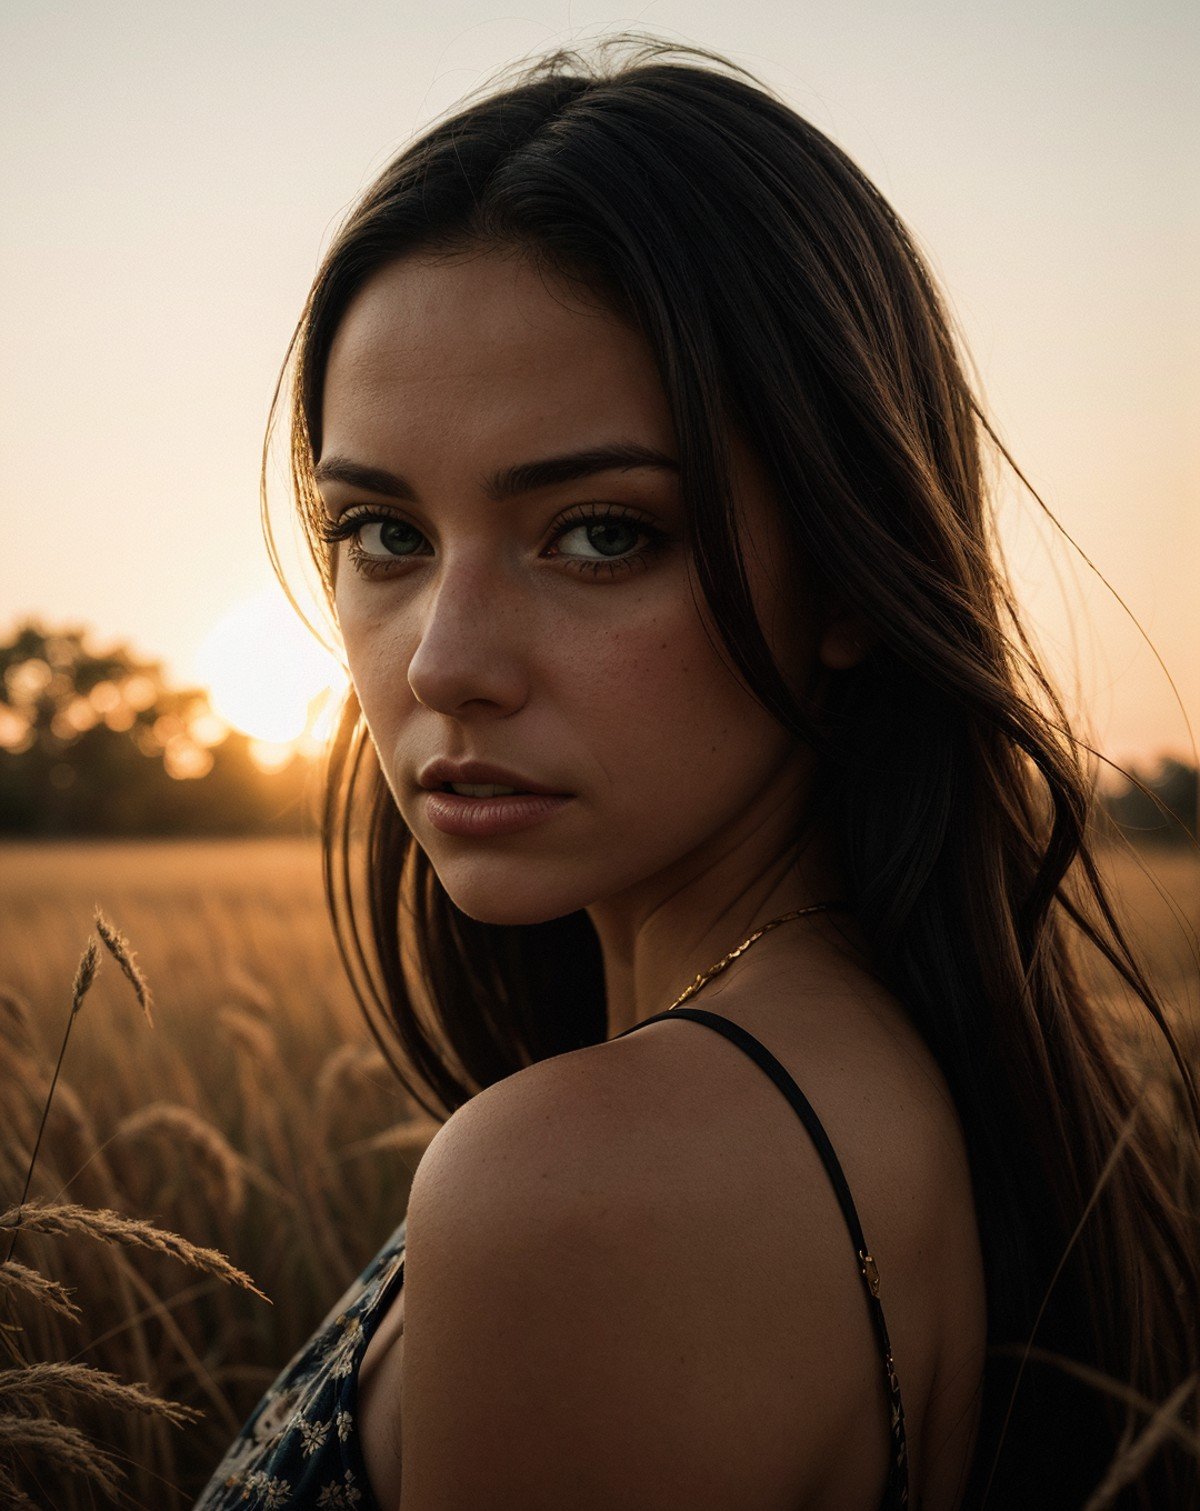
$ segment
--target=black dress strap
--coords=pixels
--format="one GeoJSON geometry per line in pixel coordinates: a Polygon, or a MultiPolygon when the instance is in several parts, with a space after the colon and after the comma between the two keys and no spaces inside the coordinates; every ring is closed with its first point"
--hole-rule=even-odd
{"type": "Polygon", "coordinates": [[[613,1037],[618,1038],[656,1021],[684,1017],[694,1020],[722,1034],[755,1061],[783,1093],[805,1125],[825,1165],[857,1253],[859,1267],[882,1358],[891,1406],[892,1461],[883,1511],[898,1511],[908,1505],[907,1450],[903,1408],[889,1337],[879,1296],[880,1279],[876,1263],[868,1249],[851,1193],[835,1151],[814,1109],[792,1076],[759,1040],[729,1018],[699,1008],[681,1007],[654,1014],[613,1037]]]}

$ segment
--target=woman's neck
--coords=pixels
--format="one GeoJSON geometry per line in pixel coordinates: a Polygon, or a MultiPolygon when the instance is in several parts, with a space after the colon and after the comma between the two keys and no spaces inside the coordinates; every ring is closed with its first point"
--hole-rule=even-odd
{"type": "MultiPolygon", "coordinates": [[[[621,898],[587,909],[598,932],[604,962],[609,1038],[669,1007],[688,984],[770,919],[817,902],[844,900],[844,892],[828,838],[814,833],[796,852],[785,855],[763,855],[761,830],[751,829],[706,863],[698,859],[688,875],[675,872],[643,886],[639,895],[623,894],[621,898]]],[[[772,955],[799,947],[782,936],[802,932],[814,940],[824,936],[829,918],[838,918],[837,932],[843,933],[848,915],[820,913],[779,926],[754,944],[755,951],[772,955]]]]}

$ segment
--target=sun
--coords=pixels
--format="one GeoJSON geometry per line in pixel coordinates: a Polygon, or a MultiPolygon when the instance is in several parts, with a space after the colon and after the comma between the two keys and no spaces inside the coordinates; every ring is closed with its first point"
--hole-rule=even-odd
{"type": "Polygon", "coordinates": [[[193,661],[195,677],[207,687],[214,712],[256,742],[256,756],[264,766],[279,765],[323,724],[348,683],[344,669],[305,628],[281,591],[269,588],[233,605],[214,625],[198,648],[193,661]]]}

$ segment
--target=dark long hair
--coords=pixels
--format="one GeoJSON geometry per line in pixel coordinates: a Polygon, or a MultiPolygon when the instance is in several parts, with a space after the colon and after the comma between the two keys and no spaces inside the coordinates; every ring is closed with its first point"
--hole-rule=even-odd
{"type": "MultiPolygon", "coordinates": [[[[1144,1413],[1129,1401],[1160,1402],[1197,1367],[1200,1294],[1194,1212],[1179,1197],[1195,1168],[1200,1099],[1162,1008],[1115,916],[1092,851],[1096,777],[1025,632],[1003,568],[981,457],[999,444],[973,398],[938,291],[905,226],[852,160],[751,76],[715,54],[638,37],[616,38],[589,60],[563,51],[537,61],[436,124],[391,162],[354,208],[324,259],[290,348],[292,481],[311,552],[331,597],[331,561],[315,530],[322,385],[331,340],[350,299],[375,270],[400,256],[479,244],[515,247],[597,293],[648,338],[674,418],[693,560],[725,650],[760,703],[819,757],[814,781],[876,974],[904,1005],[946,1075],[965,1132],[986,1269],[989,1336],[982,1423],[965,1505],[993,1510],[1081,1507],[1144,1413]],[[790,541],[817,591],[856,609],[872,627],[873,649],[820,703],[789,687],[770,655],[752,607],[731,511],[727,458],[738,433],[769,476],[790,541]],[[1181,1084],[1170,1134],[1103,1021],[1081,973],[1083,947],[1107,959],[1169,1043],[1181,1084]]],[[[378,1040],[411,1093],[437,1118],[526,1064],[607,1038],[601,952],[586,911],[528,927],[482,924],[457,909],[401,819],[351,691],[327,761],[323,832],[327,892],[348,973],[378,1040]]],[[[1167,1509],[1196,1503],[1196,1463],[1170,1443],[1114,1505],[1167,1509]]]]}

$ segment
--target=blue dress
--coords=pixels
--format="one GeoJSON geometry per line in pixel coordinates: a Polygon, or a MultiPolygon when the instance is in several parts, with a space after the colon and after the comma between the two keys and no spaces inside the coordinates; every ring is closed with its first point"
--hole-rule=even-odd
{"type": "Polygon", "coordinates": [[[357,1417],[357,1388],[360,1365],[375,1327],[403,1283],[406,1218],[382,1247],[323,1324],[282,1371],[240,1431],[197,1500],[193,1511],[274,1511],[278,1508],[345,1508],[349,1511],[381,1511],[370,1487],[360,1444],[357,1417]]]}

